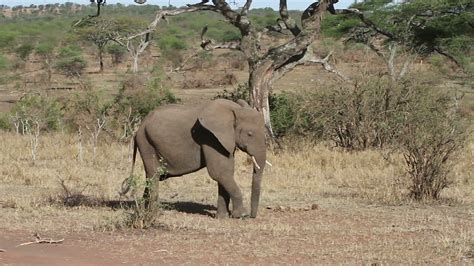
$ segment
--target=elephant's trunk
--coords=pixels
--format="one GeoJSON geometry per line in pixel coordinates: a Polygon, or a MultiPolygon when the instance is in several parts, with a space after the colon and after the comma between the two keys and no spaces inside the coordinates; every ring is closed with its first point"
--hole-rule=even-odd
{"type": "Polygon", "coordinates": [[[264,155],[254,157],[252,158],[254,162],[253,175],[252,182],[251,205],[251,210],[250,217],[254,219],[257,215],[260,196],[261,190],[261,185],[262,177],[265,165],[266,159],[265,153],[262,154],[264,155]]]}

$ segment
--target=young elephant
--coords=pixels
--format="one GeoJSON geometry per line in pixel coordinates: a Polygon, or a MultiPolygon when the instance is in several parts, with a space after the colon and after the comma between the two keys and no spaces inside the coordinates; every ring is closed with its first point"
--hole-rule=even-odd
{"type": "MultiPolygon", "coordinates": [[[[148,115],[144,120],[136,133],[133,158],[133,165],[135,161],[137,146],[144,164],[147,179],[150,180],[157,175],[157,169],[164,164],[166,168],[166,173],[159,176],[159,180],[163,180],[169,177],[185,175],[206,167],[211,178],[218,182],[217,218],[227,217],[230,213],[232,217],[237,218],[248,216],[243,204],[242,193],[234,178],[234,154],[236,147],[250,155],[254,163],[253,172],[250,217],[256,218],[260,195],[261,180],[266,161],[265,127],[262,115],[257,111],[249,107],[247,103],[241,100],[237,103],[222,99],[216,100],[195,105],[170,105],[159,107],[148,115]],[[233,212],[229,212],[229,203],[232,199],[233,212]]],[[[151,182],[153,185],[145,189],[144,197],[147,208],[154,208],[158,200],[158,182],[151,182]]]]}

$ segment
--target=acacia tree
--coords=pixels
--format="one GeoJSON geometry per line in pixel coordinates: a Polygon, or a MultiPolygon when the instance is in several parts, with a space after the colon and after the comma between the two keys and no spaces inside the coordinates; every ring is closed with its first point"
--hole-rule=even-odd
{"type": "Polygon", "coordinates": [[[446,57],[462,70],[466,71],[465,57],[472,51],[474,31],[472,20],[474,13],[474,5],[471,0],[447,0],[443,1],[417,0],[405,1],[394,5],[391,0],[380,0],[378,1],[365,1],[354,5],[350,8],[340,11],[347,16],[339,16],[337,20],[329,20],[327,26],[347,36],[346,40],[365,44],[386,62],[389,75],[394,82],[404,77],[415,58],[437,53],[446,57]],[[399,60],[399,66],[396,65],[397,57],[405,59],[399,60]]]}
{"type": "MultiPolygon", "coordinates": [[[[151,39],[151,35],[155,30],[160,22],[168,17],[192,12],[207,11],[215,12],[223,16],[226,21],[238,29],[241,35],[239,40],[226,43],[217,43],[204,37],[207,29],[203,29],[201,46],[207,50],[223,48],[239,50],[243,53],[249,65],[249,77],[248,82],[250,93],[250,104],[262,113],[270,136],[274,135],[271,127],[268,96],[274,82],[292,70],[298,65],[315,63],[323,65],[326,70],[333,72],[344,78],[345,77],[328,64],[329,57],[323,58],[317,57],[314,53],[311,45],[320,35],[321,22],[326,12],[336,13],[333,5],[339,0],[322,0],[309,5],[302,14],[300,27],[289,14],[286,0],[279,0],[279,18],[277,22],[277,26],[260,29],[254,26],[249,17],[249,12],[253,0],[246,0],[243,6],[237,9],[231,8],[230,1],[222,0],[202,0],[199,4],[189,4],[185,7],[169,10],[158,10],[154,19],[145,30],[126,38],[127,42],[134,40],[139,40],[139,48],[146,48],[151,39]],[[291,37],[284,44],[266,45],[261,38],[272,29],[277,29],[290,31],[291,37]]],[[[143,0],[134,0],[138,3],[145,3],[143,0]]]]}
{"type": "Polygon", "coordinates": [[[116,24],[113,20],[100,19],[96,19],[85,26],[79,28],[78,33],[81,38],[87,41],[93,43],[97,47],[99,63],[100,67],[100,72],[102,72],[104,68],[103,58],[103,54],[105,50],[106,45],[111,41],[112,41],[115,35],[116,24]]]}

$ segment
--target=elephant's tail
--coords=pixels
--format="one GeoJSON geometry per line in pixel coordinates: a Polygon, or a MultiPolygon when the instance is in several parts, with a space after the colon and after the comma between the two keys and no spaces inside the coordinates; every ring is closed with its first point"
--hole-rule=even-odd
{"type": "Polygon", "coordinates": [[[133,175],[135,164],[138,147],[137,143],[135,138],[133,138],[133,148],[132,165],[130,175],[122,182],[121,187],[121,191],[118,193],[122,196],[126,194],[130,191],[131,185],[133,182],[133,175]]]}
{"type": "Polygon", "coordinates": [[[134,136],[133,143],[133,151],[132,164],[130,176],[131,178],[133,175],[134,169],[136,158],[138,147],[137,142],[135,137],[134,136]]]}

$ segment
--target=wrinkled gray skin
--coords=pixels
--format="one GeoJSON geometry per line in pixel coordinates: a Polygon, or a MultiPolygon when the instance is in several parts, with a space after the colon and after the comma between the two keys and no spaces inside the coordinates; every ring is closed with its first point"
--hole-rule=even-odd
{"type": "MultiPolygon", "coordinates": [[[[160,107],[153,111],[144,119],[135,136],[135,143],[133,163],[135,162],[137,146],[144,164],[147,179],[153,178],[161,165],[160,160],[164,161],[167,173],[159,176],[160,181],[169,177],[185,175],[206,167],[211,178],[218,182],[217,218],[233,217],[238,219],[249,215],[243,205],[242,193],[234,178],[234,153],[237,148],[254,157],[260,169],[254,164],[253,173],[250,217],[255,218],[257,214],[260,195],[261,180],[266,160],[265,127],[262,115],[242,100],[237,103],[227,100],[220,99],[195,105],[169,105],[160,107]],[[230,213],[229,206],[230,200],[232,200],[232,210],[230,213]]],[[[157,208],[158,196],[158,182],[152,182],[153,185],[145,189],[144,197],[147,208],[157,208]]]]}

